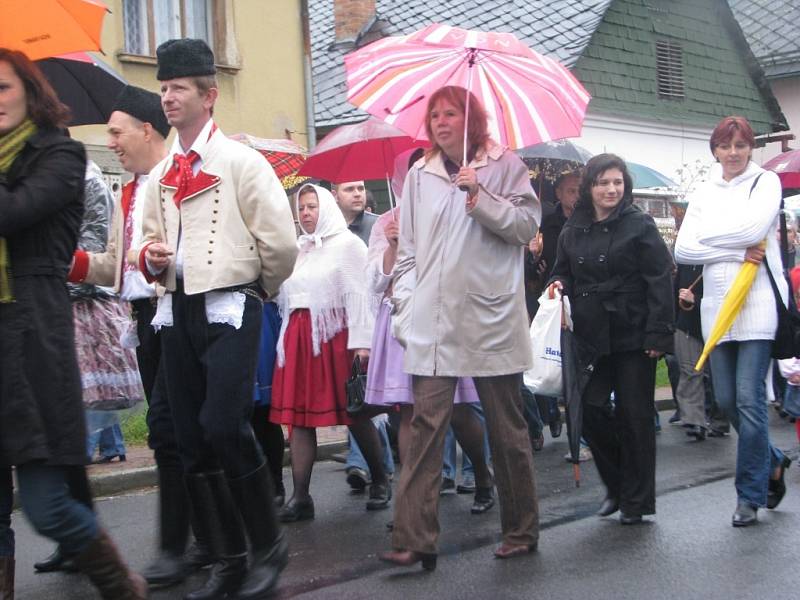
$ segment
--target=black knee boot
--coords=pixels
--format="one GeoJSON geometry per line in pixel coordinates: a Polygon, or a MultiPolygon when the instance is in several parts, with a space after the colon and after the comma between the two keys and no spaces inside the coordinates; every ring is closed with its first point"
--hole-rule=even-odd
{"type": "Polygon", "coordinates": [[[200,536],[209,541],[217,560],[204,587],[187,595],[185,600],[215,600],[229,594],[234,594],[240,587],[247,571],[247,547],[240,518],[225,477],[222,470],[208,473],[187,474],[186,481],[193,508],[196,512],[195,526],[199,529],[200,536]]]}
{"type": "Polygon", "coordinates": [[[250,568],[237,596],[238,600],[254,600],[267,597],[277,584],[280,573],[288,563],[288,546],[277,522],[271,483],[266,465],[263,465],[254,472],[244,477],[230,480],[231,489],[240,510],[247,534],[250,540],[253,556],[250,568]]]}
{"type": "Polygon", "coordinates": [[[177,584],[185,580],[189,572],[184,557],[189,531],[189,522],[188,497],[182,469],[171,467],[158,467],[159,485],[159,520],[160,540],[158,558],[141,573],[151,587],[165,587],[177,584]]]}

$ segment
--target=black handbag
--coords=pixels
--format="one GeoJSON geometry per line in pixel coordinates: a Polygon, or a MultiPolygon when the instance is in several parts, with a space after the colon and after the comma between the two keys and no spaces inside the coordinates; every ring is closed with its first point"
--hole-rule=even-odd
{"type": "Polygon", "coordinates": [[[366,385],[366,374],[363,370],[359,356],[355,356],[352,364],[350,377],[346,380],[345,387],[347,401],[346,408],[347,413],[353,415],[362,411],[365,403],[366,385]]]}
{"type": "Polygon", "coordinates": [[[782,301],[777,285],[765,257],[764,262],[774,294],[778,318],[778,324],[772,348],[772,357],[776,359],[786,359],[800,356],[800,316],[794,300],[790,284],[788,298],[788,308],[782,301]]]}

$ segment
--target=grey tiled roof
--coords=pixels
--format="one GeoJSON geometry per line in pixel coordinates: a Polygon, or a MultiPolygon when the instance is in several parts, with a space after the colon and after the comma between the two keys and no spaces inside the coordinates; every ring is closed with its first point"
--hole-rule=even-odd
{"type": "MultiPolygon", "coordinates": [[[[471,29],[511,32],[533,49],[558,60],[568,67],[572,67],[584,51],[612,0],[454,0],[376,0],[376,10],[381,31],[388,35],[399,35],[414,32],[432,23],[439,23],[471,29]]],[[[323,127],[362,120],[367,115],[347,102],[343,56],[352,49],[334,47],[333,0],[309,0],[315,116],[315,127],[323,127]]]]}
{"type": "Polygon", "coordinates": [[[800,21],[800,3],[796,0],[728,0],[730,6],[745,35],[753,53],[764,70],[767,77],[778,77],[794,75],[800,75],[800,36],[797,28],[800,21]]]}

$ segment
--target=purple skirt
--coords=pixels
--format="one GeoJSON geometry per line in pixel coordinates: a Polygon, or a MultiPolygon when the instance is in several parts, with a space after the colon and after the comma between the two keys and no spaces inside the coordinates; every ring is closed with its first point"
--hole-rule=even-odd
{"type": "MultiPolygon", "coordinates": [[[[413,404],[413,398],[411,381],[412,377],[403,370],[404,349],[391,334],[390,325],[390,305],[386,302],[382,302],[375,323],[367,377],[365,403],[376,405],[413,404]]],[[[454,403],[478,403],[479,399],[472,378],[464,377],[458,379],[454,403]]]]}

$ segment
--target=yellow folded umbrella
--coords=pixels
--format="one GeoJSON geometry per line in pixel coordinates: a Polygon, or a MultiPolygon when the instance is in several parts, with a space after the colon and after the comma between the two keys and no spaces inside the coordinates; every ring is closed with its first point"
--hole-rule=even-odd
{"type": "MultiPolygon", "coordinates": [[[[708,357],[724,334],[729,330],[743,306],[757,274],[759,265],[745,261],[722,302],[718,314],[707,339],[701,355],[695,367],[695,371],[701,371],[708,357]]],[[[763,249],[766,244],[766,239],[761,245],[763,249]]]]}

